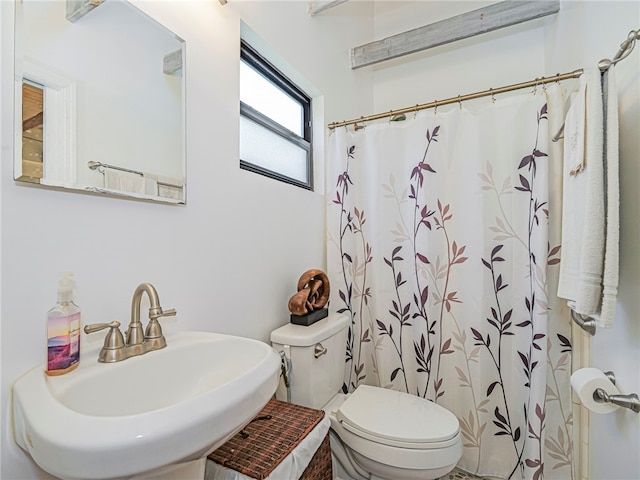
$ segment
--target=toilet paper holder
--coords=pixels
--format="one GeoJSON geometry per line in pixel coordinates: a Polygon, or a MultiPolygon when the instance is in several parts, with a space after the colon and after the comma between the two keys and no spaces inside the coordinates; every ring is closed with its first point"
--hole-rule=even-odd
{"type": "MultiPolygon", "coordinates": [[[[624,394],[618,394],[610,395],[601,388],[597,388],[592,395],[595,402],[602,403],[611,403],[631,410],[636,413],[640,413],[640,399],[636,393],[622,395],[624,394]]],[[[604,372],[605,376],[615,385],[616,383],[615,374],[611,371],[604,372]]]]}

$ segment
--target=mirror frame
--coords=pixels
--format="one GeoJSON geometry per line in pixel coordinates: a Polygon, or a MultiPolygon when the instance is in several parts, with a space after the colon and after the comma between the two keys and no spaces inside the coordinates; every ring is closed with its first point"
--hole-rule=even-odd
{"type": "MultiPolygon", "coordinates": [[[[156,24],[177,40],[180,45],[176,50],[168,53],[163,57],[162,68],[164,74],[173,75],[179,72],[181,83],[180,125],[182,185],[157,175],[157,188],[167,196],[110,189],[105,187],[76,185],[76,170],[82,166],[77,164],[77,130],[76,126],[77,90],[75,81],[30,62],[25,58],[24,39],[25,32],[22,24],[23,8],[22,1],[16,0],[14,6],[14,180],[17,184],[82,193],[95,194],[185,206],[187,189],[186,140],[186,92],[185,63],[186,41],[128,0],[108,0],[123,3],[135,14],[156,24]],[[47,163],[43,162],[44,177],[38,183],[23,174],[23,127],[22,112],[23,100],[22,89],[24,80],[45,86],[45,96],[43,107],[46,124],[43,140],[45,158],[55,158],[56,162],[49,162],[56,167],[47,169],[47,163]],[[47,116],[46,111],[55,112],[47,116]],[[173,198],[177,191],[178,198],[173,198]]],[[[71,22],[77,21],[102,4],[106,0],[66,0],[66,19],[71,22]]],[[[100,171],[104,180],[106,168],[143,175],[143,172],[91,160],[87,162],[88,169],[100,171]]]]}

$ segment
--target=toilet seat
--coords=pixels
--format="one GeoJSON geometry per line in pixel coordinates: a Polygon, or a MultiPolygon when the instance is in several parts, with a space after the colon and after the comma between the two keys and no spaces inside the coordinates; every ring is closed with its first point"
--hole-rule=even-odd
{"type": "Polygon", "coordinates": [[[430,450],[450,447],[459,441],[457,435],[446,441],[440,442],[427,442],[423,443],[409,442],[405,442],[378,437],[358,429],[359,428],[353,426],[348,423],[343,422],[342,427],[353,434],[364,439],[383,445],[396,447],[405,449],[420,450],[430,450]]]}
{"type": "Polygon", "coordinates": [[[379,478],[407,479],[428,478],[437,478],[451,471],[462,455],[462,438],[457,419],[451,412],[427,400],[409,394],[388,390],[380,387],[360,386],[350,395],[336,395],[326,406],[325,411],[330,412],[331,427],[342,443],[347,447],[356,463],[379,478]],[[397,416],[389,414],[396,411],[397,416]]]}
{"type": "Polygon", "coordinates": [[[409,449],[423,450],[447,448],[459,442],[459,422],[453,414],[444,408],[428,400],[402,392],[376,387],[361,385],[348,397],[336,412],[336,418],[345,430],[364,439],[384,445],[409,449]]]}

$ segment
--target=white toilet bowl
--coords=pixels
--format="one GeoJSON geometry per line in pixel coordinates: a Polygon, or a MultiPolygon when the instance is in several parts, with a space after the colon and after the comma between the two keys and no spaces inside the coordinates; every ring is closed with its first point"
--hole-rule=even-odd
{"type": "Polygon", "coordinates": [[[341,314],[334,314],[309,326],[287,324],[273,331],[271,337],[273,347],[282,354],[290,368],[288,375],[290,386],[288,392],[282,381],[277,393],[277,398],[313,408],[322,409],[331,417],[331,447],[335,465],[334,470],[344,480],[433,480],[453,470],[462,455],[461,434],[458,419],[445,408],[425,399],[405,393],[377,387],[362,385],[349,395],[340,394],[344,369],[344,357],[349,317],[341,314]]]}
{"type": "Polygon", "coordinates": [[[333,433],[331,446],[334,459],[340,464],[341,480],[350,480],[345,474],[356,480],[371,479],[394,480],[434,480],[454,469],[462,454],[462,444],[458,420],[453,414],[442,407],[427,400],[401,392],[363,385],[359,387],[349,396],[338,394],[327,404],[325,410],[330,416],[333,433]]]}

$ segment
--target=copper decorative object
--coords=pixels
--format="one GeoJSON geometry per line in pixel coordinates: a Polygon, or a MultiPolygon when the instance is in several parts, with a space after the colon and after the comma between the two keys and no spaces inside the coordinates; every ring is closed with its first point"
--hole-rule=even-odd
{"type": "Polygon", "coordinates": [[[330,288],[330,283],[328,277],[322,270],[316,269],[312,269],[303,273],[298,281],[297,288],[298,292],[290,298],[288,305],[292,322],[307,325],[327,316],[327,312],[322,310],[329,300],[330,288]]]}

